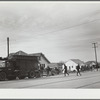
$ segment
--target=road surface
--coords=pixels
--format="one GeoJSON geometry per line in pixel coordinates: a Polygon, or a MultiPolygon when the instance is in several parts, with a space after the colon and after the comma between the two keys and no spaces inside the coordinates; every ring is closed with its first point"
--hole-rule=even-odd
{"type": "Polygon", "coordinates": [[[27,79],[20,80],[16,79],[18,80],[4,81],[0,81],[0,88],[2,89],[4,88],[9,89],[7,88],[14,89],[12,88],[21,89],[26,89],[24,88],[28,89],[26,88],[33,89],[35,88],[40,89],[68,89],[66,88],[71,89],[91,89],[91,88],[95,89],[93,88],[98,89],[96,88],[100,89],[100,71],[92,71],[87,72],[82,72],[82,76],[76,76],[76,73],[72,73],[68,76],[65,77],[63,74],[58,75],[54,76],[42,77],[43,78],[31,79],[25,78],[27,79]]]}

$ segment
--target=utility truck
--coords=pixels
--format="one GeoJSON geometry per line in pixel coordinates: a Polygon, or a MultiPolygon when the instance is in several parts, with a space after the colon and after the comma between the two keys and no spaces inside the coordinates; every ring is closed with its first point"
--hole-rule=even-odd
{"type": "Polygon", "coordinates": [[[40,77],[40,72],[39,68],[38,64],[39,66],[39,62],[38,59],[40,59],[36,56],[21,55],[20,55],[13,55],[13,56],[6,58],[0,58],[0,80],[2,81],[7,80],[11,80],[16,79],[17,76],[19,79],[24,79],[26,77],[31,78],[35,78],[40,77]]]}

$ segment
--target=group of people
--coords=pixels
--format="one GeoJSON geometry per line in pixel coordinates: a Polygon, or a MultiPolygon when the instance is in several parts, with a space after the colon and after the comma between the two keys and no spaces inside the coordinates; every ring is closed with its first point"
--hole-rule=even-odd
{"type": "MultiPolygon", "coordinates": [[[[65,77],[67,73],[68,77],[69,75],[69,73],[66,65],[64,63],[64,70],[63,68],[64,74],[65,77]]],[[[76,67],[77,72],[77,76],[80,75],[81,76],[80,70],[80,66],[79,63],[76,67]]]]}
{"type": "MultiPolygon", "coordinates": [[[[69,73],[66,65],[64,63],[64,69],[63,67],[64,75],[65,77],[67,73],[68,77],[69,75],[69,73]]],[[[80,66],[79,63],[76,67],[77,72],[77,76],[80,75],[81,76],[80,70],[80,66]]],[[[51,75],[50,74],[51,69],[48,65],[46,69],[47,76],[51,75]]],[[[41,65],[40,70],[41,76],[43,76],[44,67],[42,66],[41,65]]]]}

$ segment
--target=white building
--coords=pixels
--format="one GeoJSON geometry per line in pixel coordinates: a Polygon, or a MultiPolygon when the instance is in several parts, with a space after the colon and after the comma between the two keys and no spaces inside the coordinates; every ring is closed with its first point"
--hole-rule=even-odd
{"type": "MultiPolygon", "coordinates": [[[[65,66],[66,65],[68,70],[71,71],[76,71],[76,67],[79,63],[81,69],[82,66],[84,66],[84,62],[78,59],[71,59],[69,60],[66,62],[65,62],[65,66]]],[[[64,66],[64,65],[62,66],[63,68],[64,66]]]]}

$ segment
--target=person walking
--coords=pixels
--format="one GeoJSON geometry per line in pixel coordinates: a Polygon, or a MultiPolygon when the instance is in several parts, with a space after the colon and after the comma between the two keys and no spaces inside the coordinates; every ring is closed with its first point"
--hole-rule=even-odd
{"type": "Polygon", "coordinates": [[[97,72],[99,67],[98,64],[98,62],[96,65],[97,72]]]}
{"type": "Polygon", "coordinates": [[[67,68],[67,67],[64,63],[64,75],[65,77],[67,73],[69,75],[67,68]]]}
{"type": "Polygon", "coordinates": [[[78,64],[76,67],[77,73],[77,77],[79,73],[80,77],[81,76],[80,69],[80,65],[78,64]]]}

